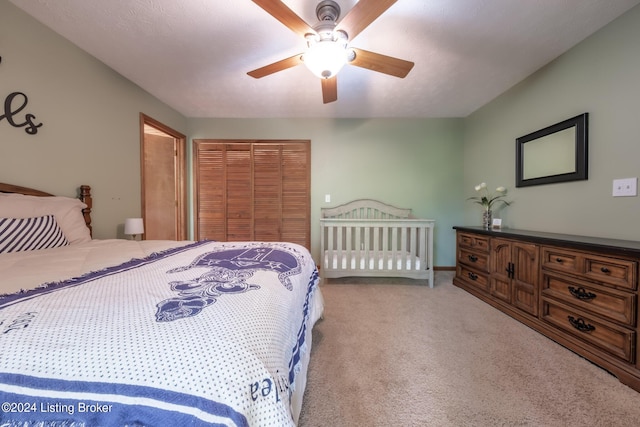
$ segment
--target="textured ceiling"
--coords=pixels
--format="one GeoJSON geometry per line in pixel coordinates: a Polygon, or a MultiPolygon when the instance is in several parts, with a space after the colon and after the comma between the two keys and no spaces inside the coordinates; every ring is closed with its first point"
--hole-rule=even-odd
{"type": "MultiPolygon", "coordinates": [[[[348,65],[338,74],[338,102],[323,105],[320,81],[302,65],[259,79],[250,78],[246,72],[304,51],[305,41],[249,0],[11,0],[15,5],[178,111],[188,117],[256,118],[291,117],[465,117],[637,4],[640,0],[399,0],[351,42],[352,46],[415,62],[413,70],[403,79],[348,65]]],[[[312,26],[316,23],[315,10],[318,0],[284,0],[285,4],[312,26]]],[[[345,16],[357,0],[337,0],[345,16]]]]}

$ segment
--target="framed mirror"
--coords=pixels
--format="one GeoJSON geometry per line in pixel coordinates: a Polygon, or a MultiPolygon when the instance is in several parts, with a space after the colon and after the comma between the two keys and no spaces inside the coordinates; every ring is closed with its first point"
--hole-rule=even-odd
{"type": "Polygon", "coordinates": [[[520,187],[545,184],[581,180],[586,180],[588,176],[588,112],[521,137],[516,139],[516,187],[520,187]]]}

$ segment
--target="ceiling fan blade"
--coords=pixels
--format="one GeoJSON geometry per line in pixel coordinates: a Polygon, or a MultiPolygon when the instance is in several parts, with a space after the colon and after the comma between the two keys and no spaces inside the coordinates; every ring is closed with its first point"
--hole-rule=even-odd
{"type": "Polygon", "coordinates": [[[333,102],[337,100],[337,75],[327,79],[321,79],[322,86],[323,102],[325,104],[333,102]]]}
{"type": "Polygon", "coordinates": [[[398,0],[359,0],[356,4],[338,24],[337,29],[345,31],[348,35],[350,41],[354,39],[358,34],[368,26],[397,1],[398,0]]]}
{"type": "Polygon", "coordinates": [[[315,33],[315,31],[301,18],[281,1],[279,0],[251,0],[268,13],[294,32],[304,37],[308,33],[315,33]]]}
{"type": "Polygon", "coordinates": [[[355,53],[355,59],[349,63],[349,64],[390,75],[401,78],[404,78],[414,66],[413,62],[408,61],[380,54],[356,48],[351,48],[355,53]]]}
{"type": "Polygon", "coordinates": [[[298,54],[293,56],[273,63],[260,68],[254,70],[247,73],[248,75],[257,79],[261,78],[266,76],[298,65],[303,63],[302,58],[302,54],[298,54]]]}

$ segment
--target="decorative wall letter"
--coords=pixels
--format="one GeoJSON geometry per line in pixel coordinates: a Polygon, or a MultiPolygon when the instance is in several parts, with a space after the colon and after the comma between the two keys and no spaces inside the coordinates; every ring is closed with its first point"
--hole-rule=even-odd
{"type": "MultiPolygon", "coordinates": [[[[31,135],[35,135],[43,124],[34,122],[35,117],[32,113],[20,114],[26,107],[28,103],[28,96],[22,92],[16,91],[7,95],[4,101],[3,110],[0,110],[0,123],[4,119],[12,126],[18,128],[24,128],[25,132],[31,135]]],[[[0,64],[2,60],[0,56],[0,64]]]]}

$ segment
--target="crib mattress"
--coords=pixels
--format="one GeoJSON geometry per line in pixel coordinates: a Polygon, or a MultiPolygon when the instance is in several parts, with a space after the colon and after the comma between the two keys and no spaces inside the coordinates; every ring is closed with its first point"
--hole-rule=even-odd
{"type": "Polygon", "coordinates": [[[352,250],[339,253],[336,251],[325,251],[323,268],[328,269],[339,270],[376,270],[391,271],[395,270],[404,271],[409,271],[413,270],[418,271],[423,268],[419,258],[412,255],[408,252],[388,252],[384,253],[380,252],[369,252],[352,250]]]}

